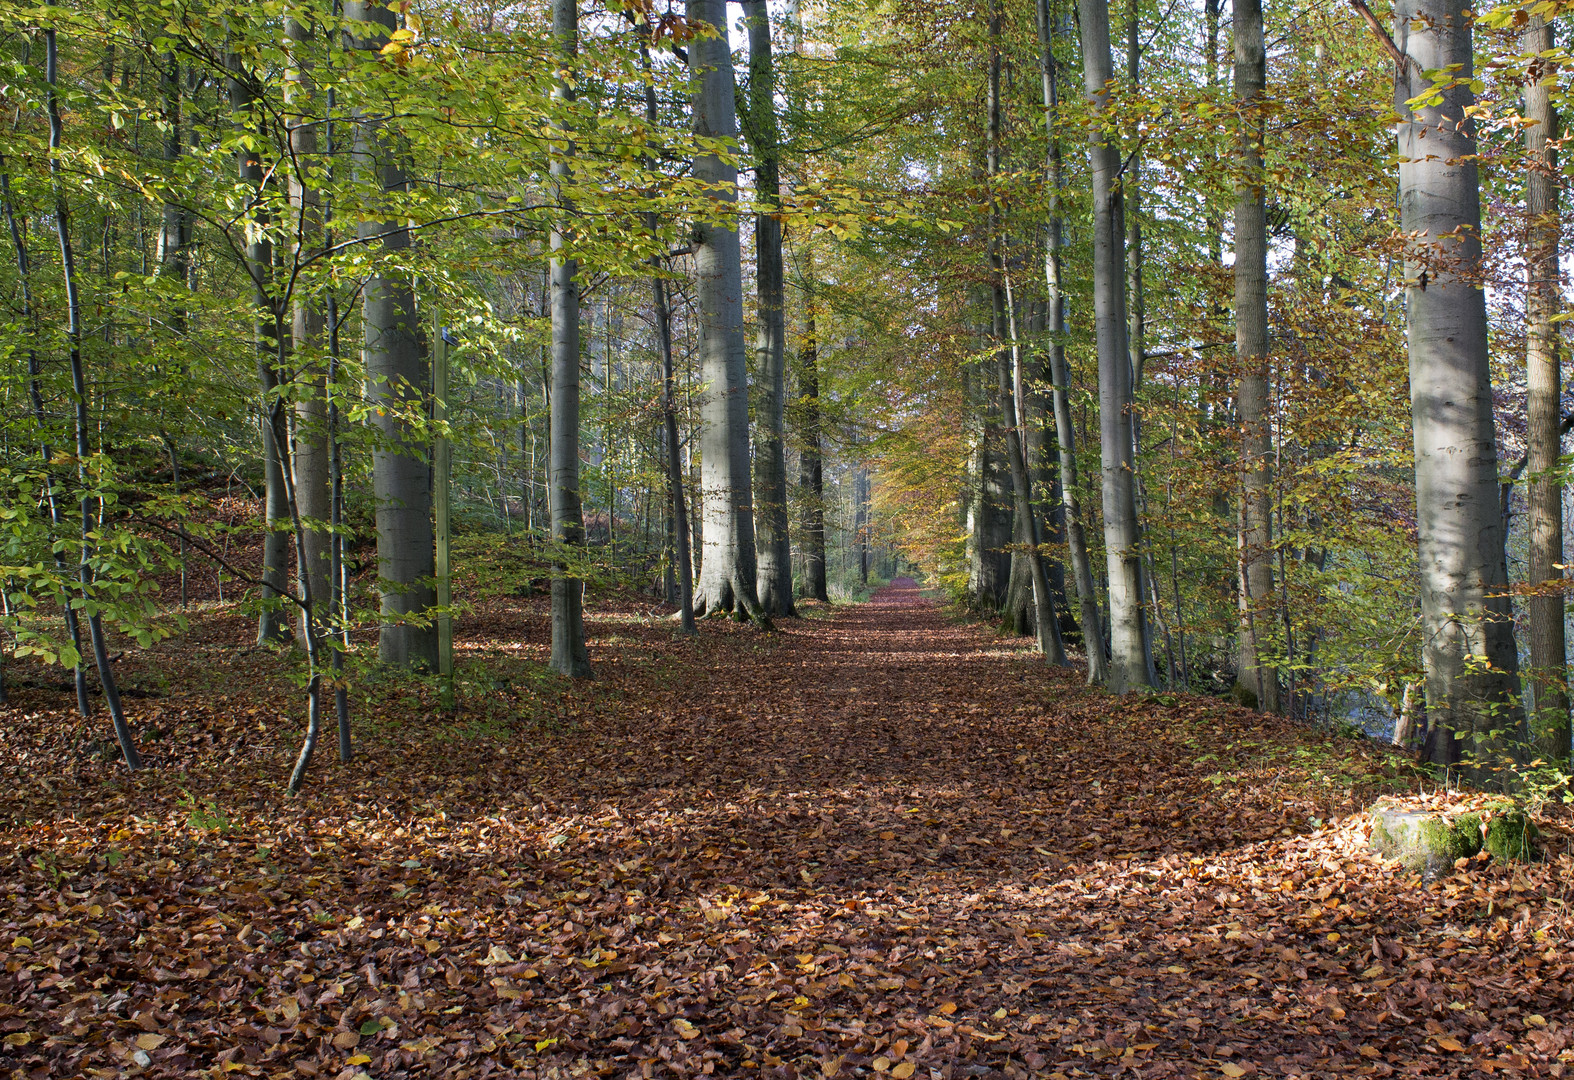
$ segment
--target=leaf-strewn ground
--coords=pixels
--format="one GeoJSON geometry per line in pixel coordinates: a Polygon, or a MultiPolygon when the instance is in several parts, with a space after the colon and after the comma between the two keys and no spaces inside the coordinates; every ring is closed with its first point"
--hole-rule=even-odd
{"type": "Polygon", "coordinates": [[[16,1076],[818,1076],[1080,1076],[1561,1075],[1574,1056],[1570,841],[1554,827],[1540,865],[1469,864],[1429,885],[1367,854],[1364,808],[1380,791],[1414,785],[1402,763],[1377,750],[1194,697],[1113,699],[974,627],[951,622],[906,582],[859,606],[784,624],[774,636],[711,622],[689,643],[632,598],[596,604],[590,622],[598,681],[573,688],[539,676],[545,629],[539,602],[494,601],[474,620],[466,654],[493,661],[458,718],[433,713],[429,687],[388,682],[357,706],[358,762],[337,766],[329,738],[304,798],[282,797],[302,709],[273,655],[236,652],[244,621],[214,614],[183,639],[125,659],[132,709],[154,770],[130,779],[95,747],[108,722],[75,720],[70,695],[40,672],[0,712],[0,936],[0,1068],[16,1076]]]}

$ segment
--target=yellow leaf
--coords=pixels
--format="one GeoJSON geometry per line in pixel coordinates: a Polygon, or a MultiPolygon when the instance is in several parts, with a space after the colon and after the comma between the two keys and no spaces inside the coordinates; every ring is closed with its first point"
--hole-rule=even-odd
{"type": "Polygon", "coordinates": [[[891,1070],[891,1076],[897,1080],[906,1080],[913,1075],[916,1070],[916,1065],[912,1062],[903,1062],[891,1070]]]}
{"type": "Polygon", "coordinates": [[[1547,1022],[1544,1017],[1537,1015],[1530,1015],[1525,1018],[1525,1023],[1530,1026],[1539,1028],[1547,1026],[1547,1022]]]}
{"type": "Polygon", "coordinates": [[[1227,1076],[1233,1078],[1239,1078],[1245,1075],[1246,1070],[1232,1063],[1226,1062],[1221,1067],[1221,1071],[1227,1076]]]}
{"type": "Polygon", "coordinates": [[[699,1036],[700,1032],[694,1025],[685,1019],[680,1018],[673,1021],[673,1027],[683,1040],[691,1040],[699,1036]]]}
{"type": "Polygon", "coordinates": [[[952,1002],[944,1002],[936,1010],[939,1014],[948,1016],[954,1014],[957,1008],[956,1004],[952,1002]]]}
{"type": "Polygon", "coordinates": [[[889,1058],[881,1056],[874,1059],[872,1063],[872,1068],[877,1072],[885,1072],[890,1070],[892,1064],[889,1058]]]}
{"type": "Polygon", "coordinates": [[[346,1065],[353,1066],[367,1064],[371,1062],[371,1058],[367,1055],[363,1053],[359,1053],[347,1059],[346,1065]]]}
{"type": "Polygon", "coordinates": [[[167,1041],[167,1037],[162,1035],[148,1033],[137,1037],[135,1041],[136,1045],[141,1049],[147,1051],[155,1050],[167,1041]]]}
{"type": "Polygon", "coordinates": [[[5,1036],[3,1040],[5,1045],[16,1047],[27,1045],[31,1039],[31,1033],[25,1032],[16,1032],[5,1036]]]}
{"type": "Polygon", "coordinates": [[[1004,1019],[1008,1016],[1007,1010],[1003,1007],[996,1010],[992,1017],[997,1020],[1004,1019]]]}
{"type": "Polygon", "coordinates": [[[1464,1048],[1458,1041],[1452,1038],[1442,1037],[1435,1040],[1438,1046],[1446,1050],[1454,1052],[1463,1052],[1464,1048]]]}

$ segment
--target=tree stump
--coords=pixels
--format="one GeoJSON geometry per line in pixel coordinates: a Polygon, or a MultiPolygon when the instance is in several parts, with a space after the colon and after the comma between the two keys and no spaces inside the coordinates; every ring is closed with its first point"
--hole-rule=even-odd
{"type": "Polygon", "coordinates": [[[1409,808],[1399,803],[1382,800],[1372,807],[1372,850],[1420,873],[1427,882],[1451,871],[1457,859],[1473,857],[1485,848],[1495,859],[1533,859],[1536,828],[1521,809],[1508,803],[1454,814],[1409,808]]]}

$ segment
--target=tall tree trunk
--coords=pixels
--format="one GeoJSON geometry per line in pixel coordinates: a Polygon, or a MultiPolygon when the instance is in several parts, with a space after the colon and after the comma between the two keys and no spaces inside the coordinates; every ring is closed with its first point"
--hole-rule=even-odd
{"type": "Polygon", "coordinates": [[[1050,340],[1048,362],[1068,552],[1079,606],[1080,621],[1088,662],[1088,682],[1093,685],[1109,679],[1103,624],[1087,546],[1085,529],[1079,500],[1074,428],[1069,404],[1069,370],[1065,355],[1066,325],[1062,267],[1063,223],[1061,210],[1062,166],[1059,132],[1058,68],[1053,49],[1055,34],[1049,0],[1037,0],[1041,76],[1049,148],[1046,169],[1051,206],[1046,232],[1045,267],[1050,340]]]}
{"type": "Polygon", "coordinates": [[[1279,712],[1278,672],[1261,661],[1261,640],[1271,622],[1273,608],[1271,442],[1269,406],[1269,343],[1267,301],[1267,241],[1262,150],[1262,110],[1267,81],[1262,0],[1234,0],[1233,29],[1235,61],[1233,91],[1239,114],[1237,199],[1234,214],[1234,266],[1236,350],[1239,375],[1237,398],[1241,436],[1242,501],[1240,510],[1238,596],[1239,624],[1238,679],[1262,711],[1279,712]]]}
{"type": "MultiPolygon", "coordinates": [[[[551,526],[555,546],[552,581],[551,668],[574,679],[592,675],[583,626],[583,567],[570,565],[569,553],[581,560],[585,541],[580,483],[580,302],[577,261],[561,254],[565,241],[564,229],[555,227],[549,240],[553,256],[550,263],[552,385],[550,435],[551,481],[551,526]]],[[[569,71],[576,62],[578,51],[578,0],[552,0],[552,25],[561,64],[569,71]]],[[[572,200],[566,189],[572,178],[572,143],[565,141],[550,166],[563,214],[572,215],[572,200]]],[[[574,89],[566,76],[557,81],[552,94],[560,100],[572,100],[574,89]]]]}
{"type": "MultiPolygon", "coordinates": [[[[322,623],[330,593],[330,502],[324,311],[319,289],[302,287],[298,280],[293,305],[292,341],[296,368],[294,384],[295,415],[293,456],[294,488],[303,528],[304,546],[297,554],[297,577],[309,579],[309,591],[322,609],[312,614],[322,623]]],[[[317,254],[324,243],[322,198],[309,178],[311,171],[320,168],[316,88],[311,71],[315,32],[308,10],[285,20],[294,65],[285,82],[288,136],[295,167],[290,176],[290,201],[296,227],[294,260],[297,265],[317,254]]],[[[309,615],[303,610],[300,616],[299,639],[304,642],[309,615]]]]}
{"type": "MultiPolygon", "coordinates": [[[[73,392],[75,446],[80,497],[80,557],[78,577],[84,603],[93,598],[93,499],[90,466],[88,391],[81,348],[83,330],[67,200],[61,178],[61,156],[63,148],[63,127],[58,94],[58,57],[56,31],[52,28],[45,30],[47,105],[49,129],[49,169],[54,205],[54,214],[67,307],[67,340],[73,392]]],[[[117,740],[129,770],[141,769],[141,760],[123,710],[99,613],[89,607],[88,624],[92,651],[117,740]]]]}
{"type": "MultiPolygon", "coordinates": [[[[27,351],[29,398],[39,438],[40,466],[44,476],[44,498],[49,512],[54,565],[63,583],[68,570],[64,552],[54,541],[64,534],[65,519],[51,469],[55,456],[51,445],[42,392],[42,370],[36,345],[40,329],[32,296],[30,254],[20,227],[12,199],[9,174],[0,161],[0,203],[12,241],[19,277],[23,319],[31,338],[27,351]]],[[[91,715],[91,704],[86,675],[87,651],[84,646],[77,609],[71,606],[66,590],[62,587],[58,594],[64,623],[77,660],[73,667],[73,681],[79,714],[85,718],[91,715]]]]}
{"type": "Polygon", "coordinates": [[[1497,464],[1484,295],[1481,284],[1480,211],[1475,132],[1468,110],[1475,100],[1468,84],[1473,72],[1472,29],[1467,0],[1399,0],[1395,8],[1396,44],[1407,60],[1396,83],[1401,229],[1411,239],[1405,269],[1421,591],[1422,635],[1429,721],[1425,755],[1434,763],[1488,784],[1498,780],[1494,767],[1509,748],[1497,732],[1519,728],[1517,659],[1507,595],[1503,528],[1497,502],[1497,464]],[[1457,75],[1439,102],[1413,109],[1407,102],[1433,89],[1424,72],[1447,69],[1457,75]]]}
{"type": "MultiPolygon", "coordinates": [[[[1559,252],[1561,229],[1557,148],[1548,141],[1558,137],[1558,117],[1540,60],[1533,61],[1525,89],[1527,172],[1527,465],[1529,473],[1529,580],[1540,588],[1529,598],[1530,658],[1535,717],[1531,726],[1536,754],[1554,762],[1570,761],[1570,720],[1566,678],[1565,605],[1561,586],[1563,558],[1562,485],[1558,469],[1561,450],[1560,329],[1556,319],[1560,306],[1559,252]],[[1557,581],[1556,590],[1544,586],[1557,581]]],[[[1532,17],[1524,36],[1523,51],[1536,58],[1554,47],[1552,27],[1543,17],[1532,17]]]]}
{"type": "MultiPolygon", "coordinates": [[[[400,668],[437,669],[437,622],[426,615],[434,604],[434,545],[429,468],[419,427],[410,415],[424,415],[430,369],[420,341],[413,287],[405,273],[384,264],[367,280],[363,293],[363,353],[368,399],[379,438],[372,454],[381,617],[379,659],[400,668]],[[409,616],[421,617],[425,625],[409,622],[409,616]]],[[[409,181],[399,140],[385,129],[385,121],[363,111],[357,126],[355,156],[365,184],[390,195],[408,190],[409,181]]],[[[370,0],[347,0],[343,11],[358,50],[380,51],[398,25],[394,11],[370,0]]],[[[384,221],[366,220],[357,225],[358,238],[389,263],[398,261],[412,245],[408,228],[392,213],[384,221]]]]}
{"type": "Polygon", "coordinates": [[[785,445],[785,328],[782,224],[774,213],[780,202],[780,157],[771,26],[766,0],[743,0],[748,25],[750,74],[747,137],[756,160],[755,189],[764,211],[755,215],[757,308],[756,365],[760,389],[760,412],[755,451],[757,511],[755,517],[760,605],[768,615],[794,617],[785,445]]]}
{"type": "Polygon", "coordinates": [[[817,324],[815,310],[812,256],[806,275],[805,323],[803,343],[798,354],[798,389],[802,420],[800,462],[800,495],[803,511],[804,596],[828,603],[826,563],[821,410],[819,395],[817,324]]]}
{"type": "MultiPolygon", "coordinates": [[[[1132,148],[1125,162],[1121,188],[1126,201],[1124,209],[1127,238],[1128,347],[1134,392],[1142,385],[1145,357],[1145,332],[1144,249],[1141,216],[1142,163],[1139,131],[1134,123],[1130,136],[1132,148]]],[[[1138,0],[1126,0],[1125,22],[1126,38],[1126,71],[1129,91],[1135,96],[1140,90],[1141,41],[1138,0]]],[[[1140,441],[1134,417],[1133,426],[1134,446],[1140,441]]]]}
{"type": "Polygon", "coordinates": [[[1002,125],[1000,33],[1000,0],[991,0],[989,15],[990,60],[987,101],[988,121],[986,164],[991,187],[989,209],[993,330],[996,343],[997,396],[1006,435],[1007,456],[1013,484],[1013,498],[1018,534],[1027,546],[1023,554],[1031,582],[1037,650],[1051,663],[1065,665],[1066,658],[1041,553],[1037,517],[1033,508],[1029,475],[1017,405],[1011,356],[1017,345],[1013,326],[1008,328],[1006,274],[1001,235],[1004,226],[996,188],[1001,171],[1002,125]]]}
{"type": "MultiPolygon", "coordinates": [[[[741,257],[738,232],[724,220],[737,201],[737,166],[718,154],[699,154],[694,163],[694,174],[718,205],[718,219],[695,225],[695,250],[701,374],[705,386],[701,402],[702,535],[703,557],[696,606],[702,610],[734,612],[768,622],[769,615],[758,604],[752,485],[750,476],[746,354],[743,337],[741,257]]],[[[736,138],[735,90],[724,0],[686,0],[688,22],[715,27],[717,34],[693,39],[689,47],[690,66],[697,80],[693,103],[695,135],[708,139],[736,138]]]]}
{"type": "Polygon", "coordinates": [[[1085,90],[1094,107],[1095,122],[1089,134],[1092,178],[1094,269],[1094,309],[1099,367],[1099,402],[1105,544],[1107,556],[1111,640],[1110,687],[1116,693],[1155,685],[1144,602],[1139,527],[1135,499],[1135,466],[1131,430],[1133,397],[1125,291],[1123,207],[1119,184],[1120,158],[1116,132],[1109,126],[1110,84],[1113,77],[1107,0],[1078,0],[1081,31],[1085,90]]]}
{"type": "MultiPolygon", "coordinates": [[[[290,510],[285,479],[280,470],[279,445],[288,440],[287,426],[281,413],[270,407],[280,393],[280,372],[276,364],[275,321],[272,316],[273,245],[268,235],[264,193],[267,181],[255,143],[242,145],[237,152],[237,169],[252,201],[246,212],[252,223],[246,230],[245,269],[250,280],[256,317],[255,340],[261,407],[261,438],[264,476],[265,522],[262,574],[264,603],[258,620],[258,644],[268,644],[290,640],[291,634],[283,600],[288,591],[290,510]]],[[[228,100],[236,122],[250,131],[255,129],[256,88],[251,75],[242,70],[239,56],[228,56],[228,100]]]]}
{"type": "MultiPolygon", "coordinates": [[[[651,284],[662,373],[663,435],[667,472],[669,519],[673,545],[673,562],[676,566],[680,629],[683,634],[697,634],[694,611],[692,555],[677,418],[677,381],[674,362],[671,311],[665,280],[660,275],[660,260],[653,256],[651,284]]],[[[658,121],[658,108],[651,68],[648,37],[641,37],[641,59],[646,78],[644,94],[646,121],[654,128],[658,121]]],[[[658,231],[658,216],[653,212],[646,216],[646,225],[653,235],[658,231]]],[[[671,570],[669,566],[669,588],[671,584],[671,570]]],[[[650,33],[647,22],[644,33],[650,33]]]]}

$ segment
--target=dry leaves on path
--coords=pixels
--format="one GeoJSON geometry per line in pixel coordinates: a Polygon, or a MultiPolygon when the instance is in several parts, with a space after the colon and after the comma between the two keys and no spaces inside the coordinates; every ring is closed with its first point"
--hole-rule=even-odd
{"type": "MultiPolygon", "coordinates": [[[[1429,887],[1369,855],[1361,806],[1408,773],[1381,751],[1191,696],[1114,699],[942,613],[904,582],[867,604],[788,624],[774,636],[708,622],[696,644],[622,600],[590,612],[595,684],[514,693],[530,724],[433,715],[424,690],[393,686],[363,711],[357,764],[319,767],[308,797],[282,798],[297,703],[259,658],[170,646],[130,663],[210,676],[198,689],[140,701],[139,721],[169,733],[150,751],[158,771],[127,779],[110,764],[68,752],[80,728],[57,690],[22,690],[1,714],[5,745],[0,1066],[17,1076],[889,1076],[1561,1075],[1573,1056],[1568,837],[1552,832],[1547,862],[1513,868],[1475,861],[1429,887]]],[[[519,665],[545,658],[541,609],[500,601],[470,627],[469,649],[506,649],[519,665]]]]}

